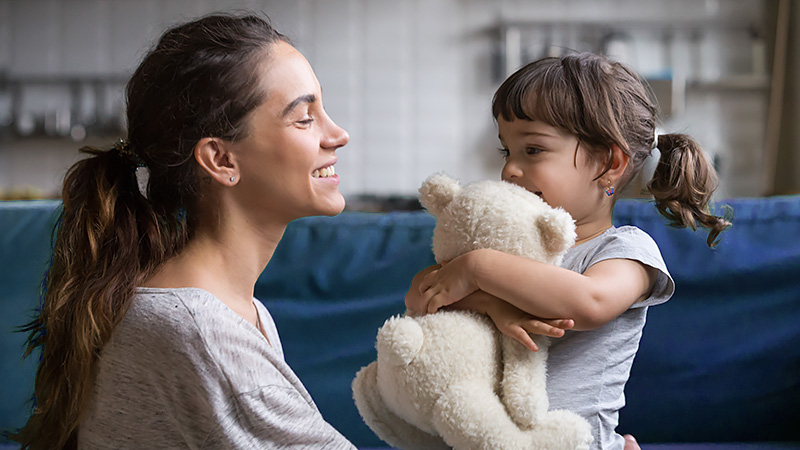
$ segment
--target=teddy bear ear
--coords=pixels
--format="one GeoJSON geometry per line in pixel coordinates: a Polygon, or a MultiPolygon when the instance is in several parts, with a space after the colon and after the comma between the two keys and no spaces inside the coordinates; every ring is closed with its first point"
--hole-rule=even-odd
{"type": "Polygon", "coordinates": [[[562,255],[574,244],[576,238],[575,225],[574,221],[570,215],[566,211],[561,208],[553,208],[541,215],[537,219],[537,226],[543,238],[544,246],[550,257],[557,257],[556,263],[560,263],[562,255]]]}
{"type": "Polygon", "coordinates": [[[453,199],[461,189],[458,181],[444,173],[436,173],[427,178],[423,183],[419,190],[420,196],[420,202],[424,208],[428,210],[432,215],[438,216],[453,199]]]}

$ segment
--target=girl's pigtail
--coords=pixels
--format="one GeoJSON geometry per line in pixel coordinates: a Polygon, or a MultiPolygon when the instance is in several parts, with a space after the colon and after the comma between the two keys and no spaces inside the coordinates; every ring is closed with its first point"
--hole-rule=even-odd
{"type": "Polygon", "coordinates": [[[715,170],[696,141],[684,134],[664,134],[658,136],[658,147],[661,152],[661,157],[648,188],[654,197],[656,206],[660,213],[670,221],[670,225],[680,227],[688,227],[696,230],[698,225],[709,230],[707,242],[710,247],[714,247],[720,234],[731,225],[732,218],[729,213],[724,216],[717,216],[711,213],[709,207],[712,195],[717,186],[717,178],[715,170]]]}
{"type": "Polygon", "coordinates": [[[117,149],[106,151],[83,147],[82,152],[93,155],[72,165],[66,176],[62,193],[63,206],[54,232],[53,257],[45,283],[44,299],[39,315],[22,329],[29,333],[26,356],[40,349],[42,358],[36,375],[34,412],[26,425],[14,438],[23,444],[22,448],[41,449],[69,449],[77,447],[77,427],[91,388],[94,369],[102,347],[109,339],[115,326],[121,321],[132,301],[135,289],[165,258],[179,249],[185,241],[185,233],[175,233],[175,225],[160,219],[148,201],[138,190],[134,164],[117,149]]]}

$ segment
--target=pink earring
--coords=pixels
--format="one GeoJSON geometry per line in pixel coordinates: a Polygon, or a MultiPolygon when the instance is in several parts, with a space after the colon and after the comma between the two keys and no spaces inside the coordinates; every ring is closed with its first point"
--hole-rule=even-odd
{"type": "Polygon", "coordinates": [[[612,196],[614,193],[614,188],[613,186],[609,186],[605,191],[606,195],[608,196],[612,196]]]}

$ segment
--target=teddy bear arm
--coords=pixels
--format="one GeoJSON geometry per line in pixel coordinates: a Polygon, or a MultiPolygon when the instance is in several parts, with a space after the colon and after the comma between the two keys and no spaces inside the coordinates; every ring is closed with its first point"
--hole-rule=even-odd
{"type": "Polygon", "coordinates": [[[377,388],[377,363],[372,363],[358,372],[352,386],[354,398],[357,408],[365,422],[376,435],[384,441],[392,446],[400,449],[413,450],[419,449],[444,450],[450,449],[439,436],[429,434],[410,424],[389,410],[385,404],[377,388]]]}

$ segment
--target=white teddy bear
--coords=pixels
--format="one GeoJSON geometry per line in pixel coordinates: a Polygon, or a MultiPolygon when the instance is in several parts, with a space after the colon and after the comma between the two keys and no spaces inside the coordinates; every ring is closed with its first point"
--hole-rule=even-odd
{"type": "MultiPolygon", "coordinates": [[[[420,317],[392,317],[384,323],[377,335],[377,360],[359,371],[353,383],[354,402],[366,424],[384,441],[397,448],[408,449],[510,450],[519,449],[558,450],[588,449],[592,439],[590,425],[579,416],[569,411],[550,411],[546,390],[546,366],[548,338],[532,336],[541,350],[533,353],[515,340],[500,333],[489,318],[474,312],[458,311],[441,311],[420,317]]],[[[458,182],[443,174],[435,174],[420,187],[422,205],[437,218],[433,239],[433,251],[438,263],[475,249],[489,248],[557,265],[576,239],[573,219],[560,208],[551,208],[542,199],[521,187],[500,181],[481,181],[461,187],[458,182]]]]}

